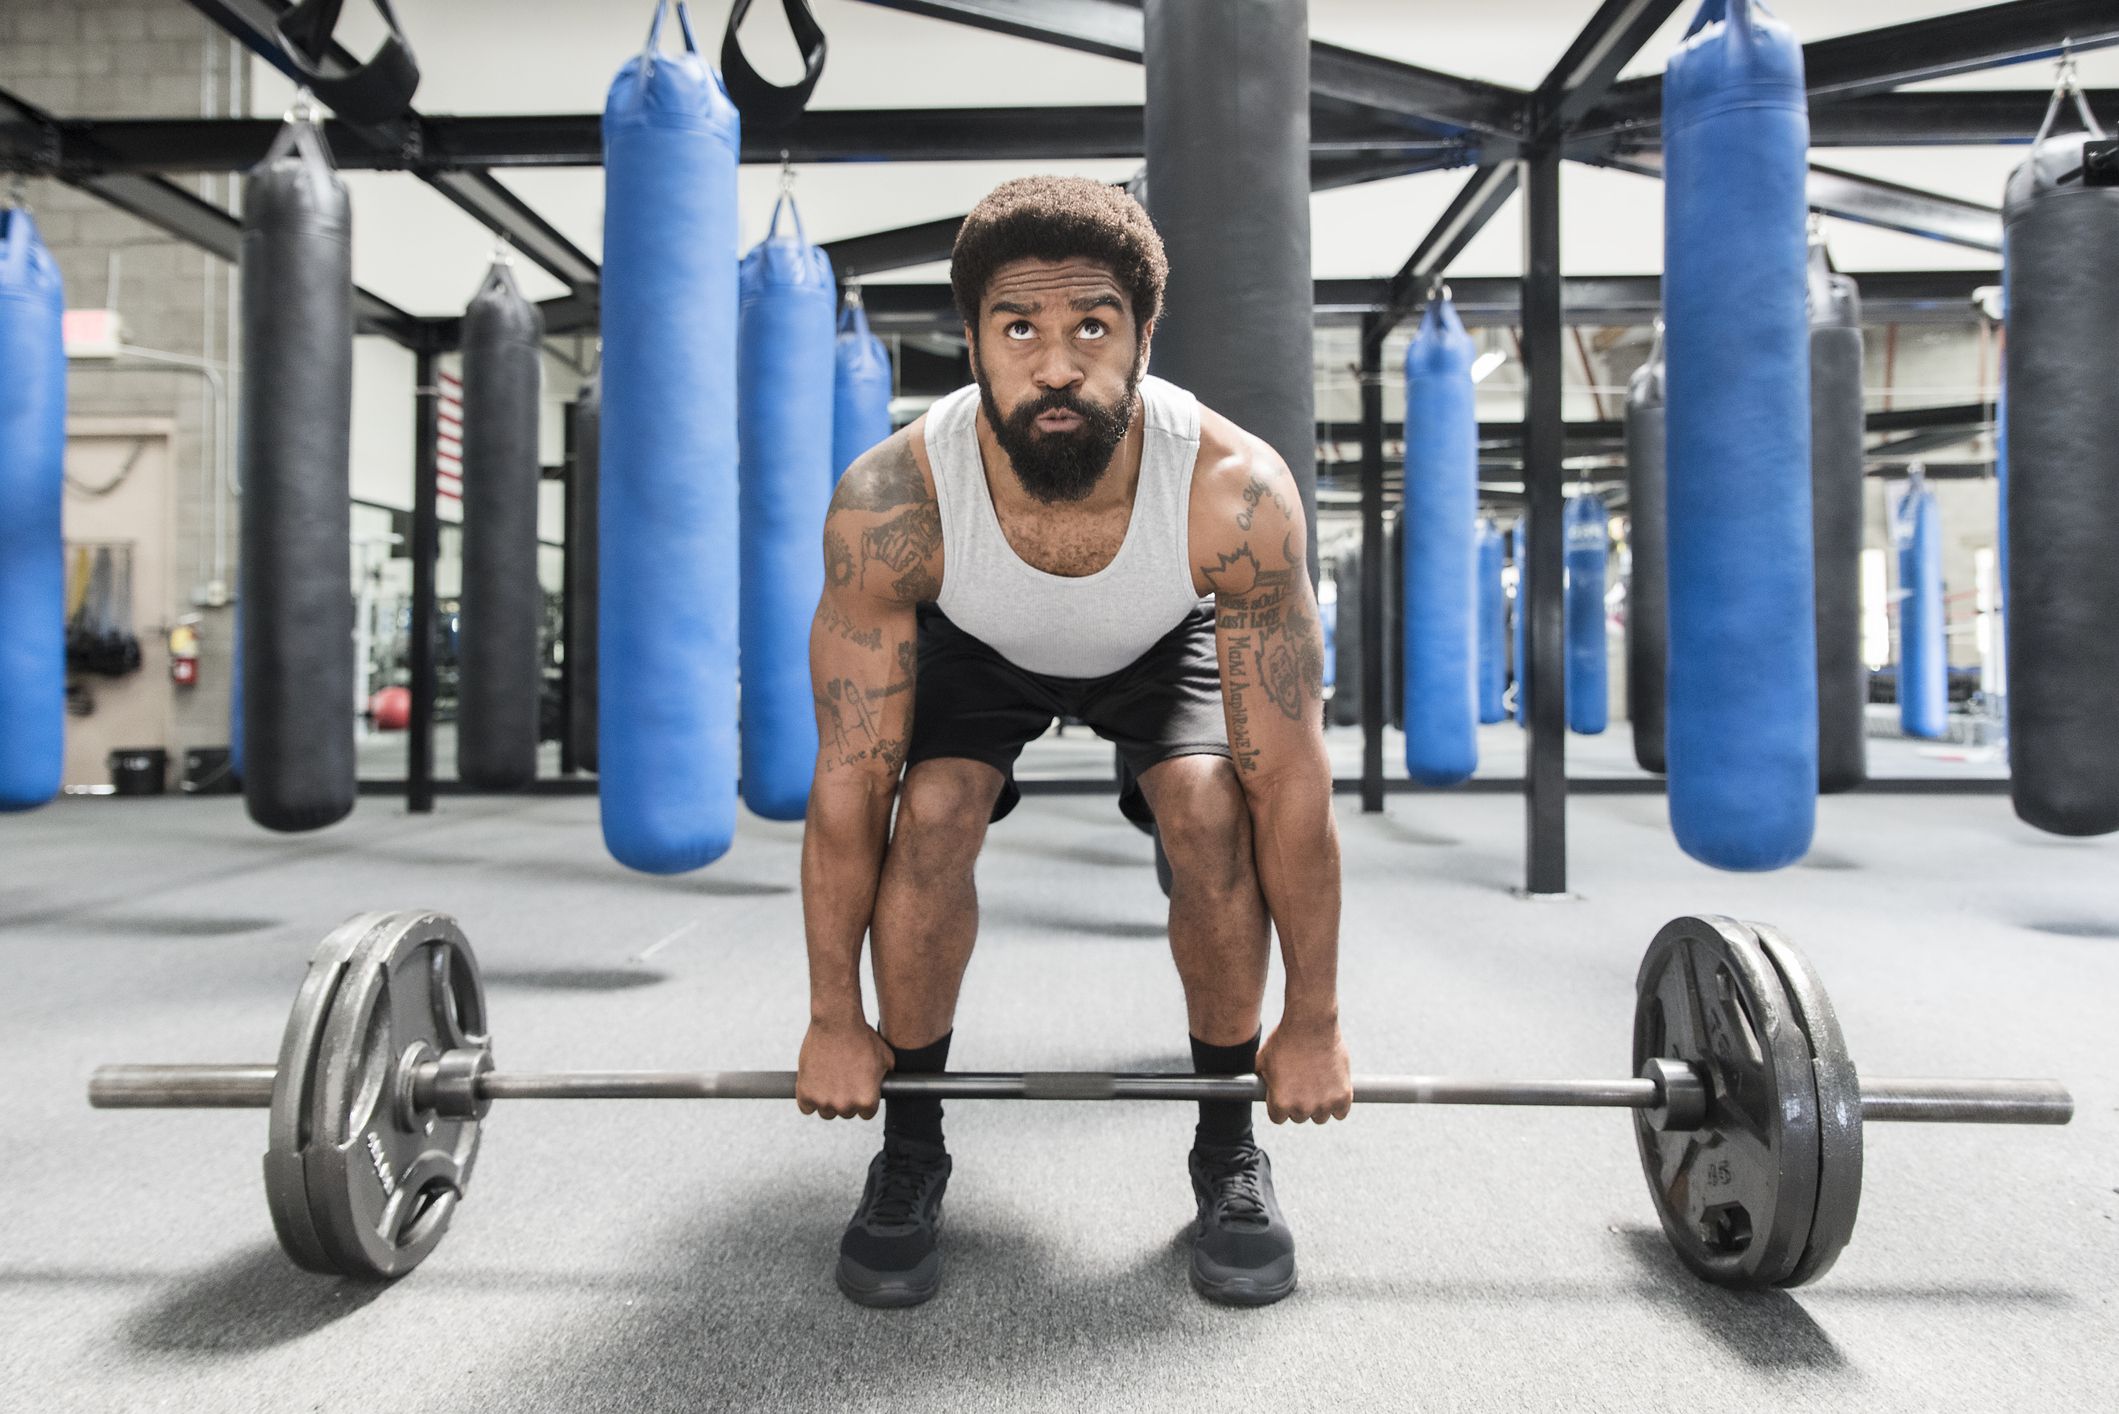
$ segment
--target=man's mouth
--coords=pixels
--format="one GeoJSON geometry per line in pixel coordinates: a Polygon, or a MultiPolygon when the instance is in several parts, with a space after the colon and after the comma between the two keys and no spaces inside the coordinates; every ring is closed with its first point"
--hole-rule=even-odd
{"type": "Polygon", "coordinates": [[[1035,419],[1033,425],[1041,431],[1056,434],[1074,431],[1083,425],[1083,419],[1080,414],[1065,410],[1052,410],[1041,414],[1035,419]]]}

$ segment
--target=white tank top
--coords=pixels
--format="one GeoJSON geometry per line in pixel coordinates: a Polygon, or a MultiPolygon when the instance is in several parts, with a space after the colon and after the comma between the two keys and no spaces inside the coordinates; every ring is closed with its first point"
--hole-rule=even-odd
{"type": "Polygon", "coordinates": [[[1103,677],[1134,662],[1203,602],[1193,586],[1188,540],[1191,482],[1199,448],[1199,405],[1191,393],[1152,376],[1142,379],[1139,392],[1144,431],[1140,474],[1128,530],[1113,560],[1093,574],[1075,577],[1050,574],[1023,561],[1002,531],[985,476],[975,422],[980,405],[977,386],[965,387],[936,402],[926,414],[925,437],[942,527],[945,569],[937,606],[956,625],[1026,671],[1071,679],[1103,677]]]}

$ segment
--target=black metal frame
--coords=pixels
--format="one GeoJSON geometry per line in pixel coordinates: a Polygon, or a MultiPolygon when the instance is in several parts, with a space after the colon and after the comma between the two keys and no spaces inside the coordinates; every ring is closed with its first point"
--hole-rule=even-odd
{"type": "MultiPolygon", "coordinates": [[[[1615,80],[1620,70],[1684,0],[1606,0],[1535,91],[1441,73],[1320,42],[1311,44],[1313,189],[1458,166],[1476,169],[1460,195],[1390,280],[1318,282],[1319,321],[1360,322],[1363,390],[1361,490],[1365,541],[1379,551],[1385,479],[1380,383],[1382,343],[1519,188],[1524,194],[1526,273],[1522,280],[1458,280],[1455,301],[1468,323],[1521,325],[1527,378],[1523,472],[1535,549],[1529,647],[1534,675],[1556,686],[1534,695],[1528,802],[1529,892],[1564,892],[1564,706],[1559,689],[1560,462],[1570,430],[1560,422],[1561,341],[1567,321],[1648,318],[1659,304],[1655,276],[1565,279],[1558,263],[1558,171],[1564,159],[1657,175],[1660,79],[1615,80]]],[[[2027,142],[2042,115],[2043,95],[2030,91],[1895,92],[1910,84],[2119,43],[2119,16],[2109,0],[2016,0],[1806,45],[1814,147],[2027,142]]],[[[569,293],[543,305],[553,335],[594,327],[598,266],[490,173],[493,168],[601,163],[597,115],[431,117],[410,112],[386,124],[326,126],[342,167],[411,171],[562,281],[569,293]]],[[[0,170],[51,174],[223,259],[234,259],[239,231],[233,218],[164,179],[168,172],[241,170],[262,154],[276,124],[251,119],[60,119],[0,92],[0,170]]],[[[744,161],[929,161],[1140,156],[1144,147],[1138,107],[815,111],[779,134],[745,143],[744,161]]],[[[457,320],[417,318],[366,291],[355,292],[361,330],[398,340],[417,355],[419,408],[413,545],[415,581],[410,809],[432,809],[433,612],[432,581],[439,527],[435,503],[436,355],[456,342],[457,320]]],[[[1139,0],[867,0],[872,4],[1139,63],[1145,38],[1139,0]]],[[[1990,252],[1999,246],[1993,209],[1818,166],[1810,195],[1816,209],[1990,252]]],[[[1968,321],[1971,291],[1999,278],[1991,269],[1859,276],[1872,322],[1968,321]]],[[[831,243],[837,268],[854,276],[945,258],[960,217],[831,243]]],[[[1369,810],[1404,784],[1381,777],[1381,612],[1364,616],[1364,718],[1370,725],[1359,789],[1369,810]]],[[[271,34],[287,0],[185,0],[275,68],[292,70],[271,34]]],[[[870,286],[870,321],[881,330],[952,330],[956,320],[940,287],[870,286]]],[[[1944,435],[1960,422],[1902,423],[1903,433],[1944,435]]],[[[325,62],[351,67],[355,58],[336,46],[325,62]]],[[[2119,93],[2098,93],[2099,106],[2119,109],[2119,93]]]]}

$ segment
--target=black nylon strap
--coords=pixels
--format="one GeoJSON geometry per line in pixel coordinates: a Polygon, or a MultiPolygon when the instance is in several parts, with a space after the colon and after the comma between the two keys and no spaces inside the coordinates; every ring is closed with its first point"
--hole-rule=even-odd
{"type": "Polygon", "coordinates": [[[387,0],[373,0],[390,34],[369,61],[345,73],[329,73],[324,68],[344,0],[301,0],[282,15],[274,29],[280,48],[300,75],[300,82],[339,117],[356,124],[378,123],[399,116],[409,108],[421,77],[412,49],[387,0]]]}
{"type": "Polygon", "coordinates": [[[724,33],[721,60],[723,82],[745,121],[776,129],[793,121],[804,109],[823,71],[827,47],[826,37],[809,10],[806,0],[782,0],[782,7],[804,62],[804,78],[789,86],[777,86],[763,79],[742,54],[736,31],[749,10],[752,0],[734,0],[724,33]]]}

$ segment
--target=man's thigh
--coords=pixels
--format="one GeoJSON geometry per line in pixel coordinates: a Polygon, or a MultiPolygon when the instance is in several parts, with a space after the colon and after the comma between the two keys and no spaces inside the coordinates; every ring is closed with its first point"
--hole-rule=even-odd
{"type": "Polygon", "coordinates": [[[1001,777],[990,818],[997,821],[1009,813],[1021,797],[1012,772],[1023,746],[1046,731],[1061,708],[1044,684],[930,607],[920,610],[912,737],[907,756],[907,780],[922,762],[957,759],[982,763],[1001,777]]]}

